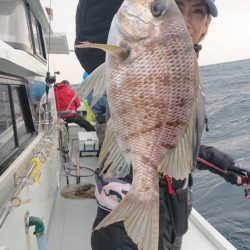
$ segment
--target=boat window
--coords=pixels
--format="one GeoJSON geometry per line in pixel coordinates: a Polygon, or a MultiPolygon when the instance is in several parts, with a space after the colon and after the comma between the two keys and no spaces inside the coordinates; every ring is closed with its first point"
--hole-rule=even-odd
{"type": "Polygon", "coordinates": [[[30,33],[28,23],[27,13],[24,2],[20,0],[12,0],[8,1],[1,1],[0,16],[1,29],[0,30],[0,39],[7,43],[11,46],[17,49],[21,49],[26,51],[32,53],[32,46],[30,33]]]}
{"type": "Polygon", "coordinates": [[[31,21],[32,29],[34,40],[34,52],[35,54],[40,56],[45,59],[46,59],[46,54],[45,49],[42,29],[40,24],[37,19],[36,19],[32,13],[31,14],[31,21]]]}
{"type": "Polygon", "coordinates": [[[42,58],[46,60],[46,50],[45,43],[43,35],[43,31],[41,25],[37,19],[32,13],[26,1],[20,0],[11,0],[7,1],[0,1],[0,22],[1,26],[0,33],[0,40],[2,40],[14,48],[27,51],[29,53],[37,55],[42,58]]]}
{"type": "Polygon", "coordinates": [[[0,95],[1,93],[0,100],[1,119],[0,122],[0,157],[1,161],[3,160],[5,156],[12,152],[15,148],[14,134],[13,130],[13,126],[11,113],[9,96],[8,91],[8,86],[6,85],[0,85],[0,95]]]}
{"type": "MultiPolygon", "coordinates": [[[[32,120],[31,113],[29,107],[26,89],[23,83],[18,83],[17,81],[13,81],[14,84],[3,84],[5,79],[0,77],[0,173],[1,175],[4,171],[17,156],[21,153],[31,140],[34,134],[34,125],[32,120]]],[[[8,83],[11,82],[8,78],[8,83]]]]}

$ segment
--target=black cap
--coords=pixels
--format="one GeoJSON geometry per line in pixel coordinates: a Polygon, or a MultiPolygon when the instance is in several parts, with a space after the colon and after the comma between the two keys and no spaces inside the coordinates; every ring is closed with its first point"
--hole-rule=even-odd
{"type": "Polygon", "coordinates": [[[60,82],[68,85],[70,85],[70,82],[68,80],[64,80],[60,82]]]}

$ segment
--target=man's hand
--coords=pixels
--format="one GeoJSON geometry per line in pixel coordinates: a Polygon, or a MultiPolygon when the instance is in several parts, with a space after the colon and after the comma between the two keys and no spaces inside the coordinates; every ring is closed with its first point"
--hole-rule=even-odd
{"type": "Polygon", "coordinates": [[[242,175],[239,174],[232,171],[228,170],[226,174],[225,175],[224,179],[228,182],[232,184],[234,184],[240,186],[241,186],[243,182],[242,179],[242,175]]]}
{"type": "Polygon", "coordinates": [[[236,161],[230,156],[227,154],[213,147],[209,146],[201,145],[200,147],[199,156],[197,159],[197,168],[203,170],[208,170],[211,172],[221,176],[222,177],[228,182],[235,185],[242,186],[247,186],[250,182],[250,167],[247,167],[236,161]]]}
{"type": "Polygon", "coordinates": [[[226,173],[224,177],[226,181],[239,186],[247,186],[250,176],[250,169],[243,166],[237,162],[235,164],[226,170],[226,173]]]}

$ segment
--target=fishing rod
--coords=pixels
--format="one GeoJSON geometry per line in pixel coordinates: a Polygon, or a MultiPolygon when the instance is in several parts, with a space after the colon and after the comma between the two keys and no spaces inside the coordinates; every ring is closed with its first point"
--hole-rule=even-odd
{"type": "Polygon", "coordinates": [[[51,76],[50,67],[50,62],[51,44],[51,35],[52,31],[51,26],[51,21],[53,18],[53,13],[51,0],[50,0],[49,4],[49,8],[46,8],[46,11],[48,15],[49,19],[49,24],[48,41],[48,49],[46,55],[47,53],[47,63],[48,69],[47,67],[47,72],[45,80],[46,84],[46,93],[48,97],[49,89],[49,85],[55,84],[56,80],[56,74],[60,75],[60,71],[55,71],[53,76],[52,74],[51,76]]]}
{"type": "MultiPolygon", "coordinates": [[[[250,199],[250,187],[247,186],[250,184],[250,169],[246,167],[239,164],[236,165],[238,169],[237,174],[238,172],[241,176],[242,180],[242,185],[246,188],[244,189],[245,193],[245,198],[250,199]]],[[[209,162],[199,157],[198,156],[197,160],[202,163],[224,174],[224,176],[226,175],[228,171],[209,162]]],[[[235,171],[231,170],[229,170],[233,172],[235,171]]]]}

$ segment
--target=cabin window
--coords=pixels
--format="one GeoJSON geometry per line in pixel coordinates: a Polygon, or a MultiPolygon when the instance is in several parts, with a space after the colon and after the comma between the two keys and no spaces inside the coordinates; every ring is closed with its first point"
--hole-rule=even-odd
{"type": "Polygon", "coordinates": [[[14,48],[24,50],[28,52],[32,53],[32,46],[30,32],[28,24],[28,21],[26,7],[23,1],[19,0],[11,0],[9,1],[1,1],[0,16],[0,22],[1,26],[0,33],[0,39],[7,43],[14,48]]]}
{"type": "Polygon", "coordinates": [[[28,99],[25,86],[22,82],[15,79],[4,78],[0,77],[0,174],[2,174],[16,157],[21,153],[31,140],[33,136],[35,131],[34,126],[29,107],[28,99]]]}
{"type": "Polygon", "coordinates": [[[31,19],[32,31],[34,43],[34,53],[39,56],[45,59],[46,59],[45,44],[44,42],[42,29],[40,24],[37,19],[36,19],[32,13],[31,14],[31,19]]]}
{"type": "Polygon", "coordinates": [[[43,59],[46,59],[46,50],[42,27],[38,20],[32,13],[27,2],[23,0],[14,0],[2,1],[0,0],[0,22],[1,26],[0,33],[0,40],[2,40],[11,46],[16,49],[24,50],[29,53],[34,54],[38,56],[43,59]]]}

